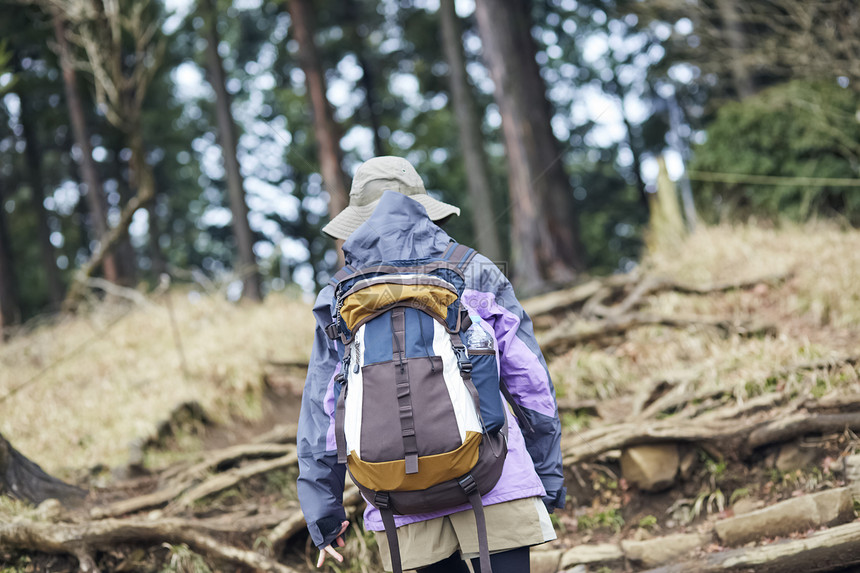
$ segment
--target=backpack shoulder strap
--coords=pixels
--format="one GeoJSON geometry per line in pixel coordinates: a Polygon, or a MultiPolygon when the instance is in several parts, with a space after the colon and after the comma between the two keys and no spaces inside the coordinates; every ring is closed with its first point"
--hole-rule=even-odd
{"type": "Polygon", "coordinates": [[[466,495],[475,515],[478,538],[479,552],[480,573],[492,573],[492,569],[490,560],[487,527],[482,498],[477,485],[471,474],[468,474],[462,478],[458,482],[466,495]]]}
{"type": "Polygon", "coordinates": [[[455,240],[451,239],[446,249],[440,258],[443,260],[447,260],[450,258],[453,251],[458,244],[455,240]]]}
{"type": "Polygon", "coordinates": [[[358,271],[353,265],[347,264],[333,275],[329,281],[328,284],[332,286],[332,287],[336,287],[339,282],[358,271]]]}
{"type": "Polygon", "coordinates": [[[452,241],[448,248],[442,258],[452,263],[456,265],[458,269],[463,270],[477,253],[474,249],[452,241]]]}

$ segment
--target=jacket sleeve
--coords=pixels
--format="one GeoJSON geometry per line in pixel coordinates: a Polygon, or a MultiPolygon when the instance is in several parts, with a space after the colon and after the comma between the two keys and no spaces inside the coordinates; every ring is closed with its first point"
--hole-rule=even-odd
{"type": "Polygon", "coordinates": [[[297,438],[299,473],[297,484],[298,497],[314,544],[319,548],[323,548],[333,542],[345,517],[345,512],[342,504],[345,474],[345,465],[337,463],[336,447],[334,439],[334,412],[336,399],[334,378],[341,367],[336,343],[328,338],[323,329],[331,320],[332,289],[328,285],[320,292],[314,307],[316,327],[308,373],[303,391],[297,438]]]}
{"type": "Polygon", "coordinates": [[[554,387],[544,358],[537,342],[531,320],[517,299],[511,284],[498,267],[484,256],[476,255],[467,273],[467,285],[472,284],[487,297],[483,304],[493,317],[493,327],[499,346],[500,374],[503,382],[507,387],[526,419],[523,433],[527,449],[547,493],[543,499],[549,511],[564,507],[566,492],[560,443],[561,429],[554,387]]]}

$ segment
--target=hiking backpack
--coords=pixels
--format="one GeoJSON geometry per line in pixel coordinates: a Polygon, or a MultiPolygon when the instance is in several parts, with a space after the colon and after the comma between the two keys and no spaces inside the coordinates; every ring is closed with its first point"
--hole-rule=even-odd
{"type": "Polygon", "coordinates": [[[470,316],[460,301],[465,287],[464,270],[476,252],[453,241],[441,257],[391,261],[358,269],[348,265],[333,275],[335,320],[325,329],[329,337],[338,341],[342,359],[336,382],[335,436],[339,463],[344,463],[366,500],[379,509],[388,541],[394,573],[402,572],[394,515],[426,513],[471,503],[476,514],[482,573],[491,573],[485,520],[481,497],[493,488],[500,477],[507,450],[506,412],[500,389],[509,395],[499,381],[499,369],[492,339],[477,315],[470,316]],[[468,348],[463,341],[479,341],[468,348]]]}

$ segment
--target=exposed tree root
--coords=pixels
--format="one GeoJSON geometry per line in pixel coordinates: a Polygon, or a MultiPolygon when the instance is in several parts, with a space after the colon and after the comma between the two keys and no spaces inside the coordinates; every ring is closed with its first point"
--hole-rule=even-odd
{"type": "Polygon", "coordinates": [[[111,517],[116,517],[156,508],[162,507],[183,493],[191,484],[187,482],[177,482],[169,485],[165,488],[151,493],[112,503],[106,506],[94,507],[90,512],[90,516],[94,519],[99,519],[111,517]]]}
{"type": "MultiPolygon", "coordinates": [[[[782,405],[790,400],[786,392],[771,392],[734,406],[720,405],[719,399],[731,393],[724,388],[708,388],[701,390],[689,390],[697,385],[698,375],[684,378],[678,381],[660,380],[652,382],[642,391],[633,407],[633,414],[640,419],[652,419],[663,413],[674,413],[675,417],[690,418],[698,416],[737,417],[770,407],[782,405]],[[695,403],[697,407],[689,407],[695,403]]],[[[803,371],[832,370],[838,368],[857,365],[860,361],[855,355],[841,358],[799,363],[792,366],[776,370],[762,380],[782,380],[803,371]]],[[[821,412],[826,410],[845,411],[852,411],[860,407],[860,396],[841,396],[803,402],[803,407],[821,412]]]]}
{"type": "Polygon", "coordinates": [[[265,513],[256,513],[259,508],[256,504],[244,510],[227,513],[208,518],[199,518],[192,520],[201,530],[234,534],[241,533],[257,533],[274,527],[297,514],[302,515],[297,503],[288,509],[278,510],[265,513]]]}
{"type": "Polygon", "coordinates": [[[811,414],[807,412],[799,412],[784,417],[780,416],[776,419],[759,426],[752,430],[746,442],[746,450],[741,454],[748,454],[754,449],[768,444],[784,442],[808,434],[823,434],[843,431],[847,428],[855,431],[860,430],[860,412],[829,414],[811,414]]]}
{"type": "Polygon", "coordinates": [[[701,287],[680,283],[670,279],[655,277],[649,277],[639,283],[627,297],[619,304],[608,309],[612,315],[622,315],[630,312],[641,305],[645,297],[663,292],[671,291],[691,295],[705,295],[753,288],[762,284],[775,285],[783,282],[791,277],[791,273],[782,273],[773,275],[769,275],[750,280],[719,283],[701,287]]]}
{"type": "Polygon", "coordinates": [[[523,301],[524,308],[533,320],[537,321],[544,316],[566,312],[580,306],[599,291],[603,286],[603,281],[594,279],[573,287],[537,296],[523,301]]]}
{"type": "Polygon", "coordinates": [[[249,478],[272,471],[282,469],[296,464],[298,460],[297,454],[293,452],[281,457],[270,460],[255,462],[241,467],[235,468],[214,476],[191,488],[172,504],[169,509],[184,509],[189,507],[195,502],[208,496],[227,489],[249,478]]]}
{"type": "Polygon", "coordinates": [[[248,477],[290,465],[296,463],[295,446],[291,445],[265,444],[242,444],[210,453],[201,461],[190,466],[179,466],[175,469],[166,471],[162,477],[168,484],[155,492],[116,502],[106,506],[93,508],[90,513],[91,517],[97,519],[126,515],[150,509],[162,507],[178,498],[191,500],[177,506],[183,508],[200,497],[226,489],[248,477]],[[217,474],[199,484],[209,473],[242,460],[274,456],[280,456],[274,460],[252,464],[221,474],[217,474]],[[192,500],[189,496],[196,496],[200,493],[204,494],[192,500]]]}
{"type": "Polygon", "coordinates": [[[602,320],[584,323],[569,323],[560,325],[538,338],[541,347],[546,354],[559,354],[577,345],[599,341],[606,338],[621,335],[632,329],[644,326],[664,326],[674,328],[714,328],[725,334],[735,333],[746,336],[757,336],[774,334],[776,329],[773,325],[762,325],[736,324],[729,320],[698,317],[663,316],[640,313],[633,313],[619,316],[612,316],[602,320]]]}
{"type": "MultiPolygon", "coordinates": [[[[301,511],[297,511],[277,525],[267,536],[269,542],[273,548],[278,549],[287,541],[297,534],[304,530],[306,526],[306,522],[301,511]]],[[[347,516],[361,509],[364,501],[357,487],[350,485],[344,490],[343,504],[347,511],[347,516]]]]}
{"type": "Polygon", "coordinates": [[[573,287],[539,296],[524,301],[523,306],[538,328],[547,328],[558,323],[562,315],[568,312],[580,310],[583,316],[596,317],[618,316],[628,314],[640,306],[646,297],[663,292],[672,291],[690,295],[705,295],[753,288],[761,284],[776,285],[790,278],[793,273],[782,273],[741,281],[735,281],[702,286],[689,285],[665,278],[648,276],[644,277],[635,274],[615,275],[601,279],[594,279],[573,287]],[[617,305],[611,305],[612,301],[620,301],[617,305]]]}
{"type": "Polygon", "coordinates": [[[295,445],[271,443],[251,443],[241,444],[209,452],[193,465],[181,467],[174,471],[168,470],[161,475],[163,480],[175,479],[179,481],[185,481],[189,479],[198,479],[204,476],[210,471],[222,471],[231,467],[244,460],[279,457],[295,451],[295,445]]]}
{"type": "Polygon", "coordinates": [[[269,431],[257,437],[252,441],[255,443],[276,443],[281,444],[296,443],[298,424],[281,424],[277,425],[269,431]]]}
{"type": "Polygon", "coordinates": [[[742,419],[735,419],[733,410],[727,410],[732,416],[724,417],[715,416],[681,420],[642,421],[604,426],[578,433],[564,451],[564,464],[569,465],[595,458],[608,451],[635,445],[663,442],[689,442],[712,447],[723,453],[735,452],[742,458],[748,457],[757,448],[774,443],[787,441],[806,434],[840,432],[847,428],[860,432],[860,413],[836,414],[818,414],[805,411],[790,412],[794,408],[790,407],[761,414],[754,414],[742,419]]]}
{"type": "Polygon", "coordinates": [[[158,520],[122,520],[108,519],[77,524],[61,523],[20,522],[9,524],[0,524],[0,546],[45,552],[75,555],[80,560],[81,571],[92,572],[98,571],[91,555],[93,551],[113,549],[117,543],[157,543],[186,544],[198,553],[216,560],[243,566],[253,570],[278,573],[297,573],[292,569],[260,554],[223,543],[200,530],[199,523],[193,520],[167,518],[158,520]]]}

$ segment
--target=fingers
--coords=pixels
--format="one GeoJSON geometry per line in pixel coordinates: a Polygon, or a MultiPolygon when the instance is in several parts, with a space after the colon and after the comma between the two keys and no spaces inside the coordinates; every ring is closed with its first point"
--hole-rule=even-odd
{"type": "MultiPolygon", "coordinates": [[[[324,548],[320,553],[316,566],[318,568],[322,566],[325,560],[326,554],[327,554],[342,564],[344,558],[330,545],[324,548]]],[[[340,545],[342,548],[343,544],[342,539],[338,539],[340,545]]]]}
{"type": "MultiPolygon", "coordinates": [[[[339,562],[342,563],[344,559],[331,545],[327,545],[320,553],[316,566],[318,568],[322,566],[325,560],[327,554],[339,562]]],[[[339,547],[345,547],[345,542],[342,537],[350,522],[345,520],[341,523],[341,528],[335,541],[335,544],[339,547]]]]}
{"type": "Polygon", "coordinates": [[[343,556],[340,555],[335,549],[330,546],[325,547],[325,552],[327,553],[337,561],[342,563],[343,561],[343,556]]]}

